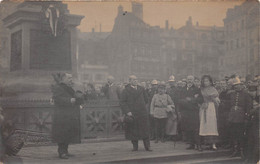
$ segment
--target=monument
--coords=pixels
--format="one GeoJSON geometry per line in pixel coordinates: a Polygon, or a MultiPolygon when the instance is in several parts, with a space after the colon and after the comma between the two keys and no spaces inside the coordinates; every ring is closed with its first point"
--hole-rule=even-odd
{"type": "Polygon", "coordinates": [[[17,6],[15,11],[3,19],[4,24],[10,31],[9,41],[10,47],[9,58],[10,68],[9,72],[4,75],[5,84],[2,95],[1,101],[1,105],[9,116],[17,122],[18,129],[29,130],[44,132],[49,132],[51,128],[47,124],[48,120],[50,121],[51,106],[50,101],[51,95],[50,86],[53,81],[52,74],[58,72],[67,72],[72,73],[75,78],[77,77],[76,49],[77,43],[77,28],[84,16],[70,14],[66,4],[65,4],[60,1],[25,1],[17,6]]]}

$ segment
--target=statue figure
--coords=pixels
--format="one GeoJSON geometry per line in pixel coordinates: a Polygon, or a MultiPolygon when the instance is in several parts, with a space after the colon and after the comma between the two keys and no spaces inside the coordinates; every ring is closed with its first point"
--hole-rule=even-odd
{"type": "Polygon", "coordinates": [[[58,20],[60,16],[60,12],[59,9],[52,4],[51,3],[47,9],[46,8],[45,15],[47,19],[48,17],[50,25],[52,32],[52,33],[56,38],[57,34],[57,28],[58,20]]]}

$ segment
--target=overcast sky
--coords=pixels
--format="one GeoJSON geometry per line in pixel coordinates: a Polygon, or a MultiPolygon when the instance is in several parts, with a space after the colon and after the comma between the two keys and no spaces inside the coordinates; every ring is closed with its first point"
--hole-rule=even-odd
{"type": "MultiPolygon", "coordinates": [[[[232,8],[236,5],[240,5],[244,0],[225,0],[227,1],[212,2],[193,2],[189,1],[181,2],[143,2],[143,18],[145,22],[153,26],[157,25],[161,27],[165,27],[165,20],[169,20],[169,25],[175,27],[173,28],[178,28],[184,25],[189,16],[192,16],[193,22],[194,24],[198,21],[200,25],[206,26],[210,26],[214,25],[219,26],[223,26],[223,19],[225,18],[227,9],[232,8]]],[[[125,11],[131,12],[131,2],[79,2],[67,2],[69,9],[72,14],[84,15],[85,17],[82,21],[79,29],[84,32],[89,32],[93,28],[95,28],[95,31],[99,31],[99,25],[102,24],[102,32],[112,31],[114,20],[117,14],[117,6],[122,5],[125,11]]]]}

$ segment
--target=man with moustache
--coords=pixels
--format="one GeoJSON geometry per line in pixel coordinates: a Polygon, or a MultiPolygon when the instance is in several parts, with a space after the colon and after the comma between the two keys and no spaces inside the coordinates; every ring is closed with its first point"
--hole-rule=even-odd
{"type": "Polygon", "coordinates": [[[146,103],[148,102],[148,97],[143,87],[139,86],[138,85],[138,81],[136,76],[133,75],[129,77],[129,83],[125,88],[122,93],[122,95],[120,99],[120,104],[122,111],[127,117],[131,117],[132,118],[131,122],[126,123],[125,131],[125,135],[126,139],[131,140],[131,141],[133,145],[133,150],[131,151],[138,151],[138,140],[143,140],[143,143],[146,151],[152,151],[150,148],[150,143],[149,134],[150,136],[149,127],[149,115],[148,111],[146,107],[146,103]]]}
{"type": "Polygon", "coordinates": [[[194,86],[194,76],[189,75],[188,77],[187,75],[187,84],[183,89],[181,97],[178,104],[179,104],[180,111],[181,115],[181,121],[182,129],[187,140],[189,144],[189,148],[188,146],[187,149],[195,149],[196,145],[198,149],[200,144],[199,129],[199,104],[203,104],[203,97],[202,97],[200,89],[194,86]]]}
{"type": "Polygon", "coordinates": [[[53,122],[52,133],[53,141],[58,144],[58,150],[59,158],[64,159],[69,159],[68,147],[70,143],[80,143],[80,106],[83,102],[83,95],[73,90],[72,74],[62,73],[60,74],[54,75],[54,78],[57,84],[52,85],[52,91],[53,95],[52,98],[54,102],[55,106],[53,118],[53,122]]]}

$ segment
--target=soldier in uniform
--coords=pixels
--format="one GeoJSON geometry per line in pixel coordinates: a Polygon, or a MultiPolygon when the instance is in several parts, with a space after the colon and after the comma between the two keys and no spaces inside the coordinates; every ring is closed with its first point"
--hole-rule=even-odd
{"type": "Polygon", "coordinates": [[[243,149],[244,145],[243,141],[245,129],[245,125],[248,114],[248,113],[252,107],[253,106],[252,99],[248,93],[244,90],[239,78],[235,77],[234,79],[233,77],[233,85],[234,91],[229,93],[229,109],[230,109],[228,117],[231,139],[233,150],[231,157],[240,156],[238,155],[243,156],[243,149]]]}

